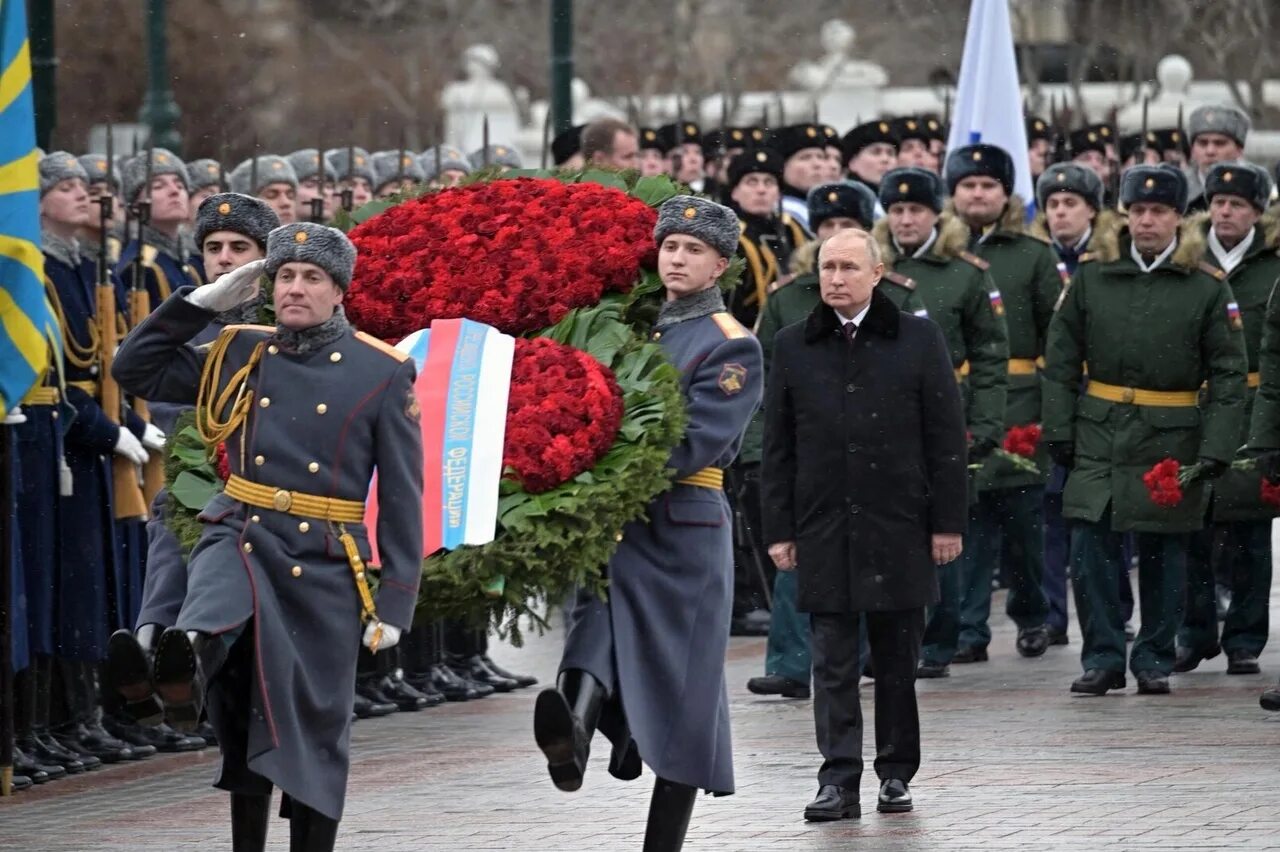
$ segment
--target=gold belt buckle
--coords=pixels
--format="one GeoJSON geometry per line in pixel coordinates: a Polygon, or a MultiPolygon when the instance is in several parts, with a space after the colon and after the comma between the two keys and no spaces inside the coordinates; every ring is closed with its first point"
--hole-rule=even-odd
{"type": "Polygon", "coordinates": [[[1135,396],[1135,391],[1132,387],[1127,387],[1122,390],[1122,399],[1123,403],[1129,404],[1133,403],[1135,396]]]}
{"type": "Polygon", "coordinates": [[[291,492],[283,489],[278,489],[273,496],[272,505],[278,511],[287,512],[291,509],[293,502],[293,497],[291,492]]]}

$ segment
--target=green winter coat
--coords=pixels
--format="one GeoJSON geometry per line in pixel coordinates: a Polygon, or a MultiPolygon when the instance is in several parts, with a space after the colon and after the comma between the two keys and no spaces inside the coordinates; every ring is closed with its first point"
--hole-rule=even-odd
{"type": "Polygon", "coordinates": [[[1273,290],[1266,304],[1264,325],[1258,358],[1260,382],[1254,401],[1254,405],[1249,424],[1249,448],[1261,450],[1280,450],[1280,301],[1273,290]]]}
{"type": "MultiPolygon", "coordinates": [[[[1058,257],[1050,246],[1027,233],[1025,204],[1014,194],[1000,222],[971,251],[989,265],[988,271],[998,293],[993,304],[1004,317],[1008,335],[1010,362],[1004,428],[1040,422],[1042,418],[1039,371],[1032,365],[1043,356],[1049,323],[1063,283],[1057,269],[1058,257]]],[[[990,459],[979,473],[977,485],[980,491],[1043,486],[1047,480],[1051,462],[1042,448],[1036,457],[1042,474],[1032,475],[1019,471],[1008,462],[996,458],[990,459]]],[[[949,204],[945,216],[955,216],[949,204]]]]}
{"type": "MultiPolygon", "coordinates": [[[[800,248],[792,256],[791,270],[798,275],[794,280],[769,295],[758,321],[756,332],[763,351],[766,376],[771,363],[773,341],[779,331],[788,325],[805,320],[816,305],[821,302],[816,264],[819,241],[811,241],[800,248]]],[[[925,306],[919,295],[907,288],[883,278],[878,286],[904,311],[920,316],[928,316],[925,306]]],[[[743,463],[757,463],[761,462],[763,431],[763,413],[758,411],[748,426],[738,460],[743,463]]]]}
{"type": "MultiPolygon", "coordinates": [[[[1223,273],[1216,257],[1207,248],[1204,256],[1205,270],[1229,284],[1239,308],[1244,328],[1243,336],[1250,378],[1246,399],[1244,426],[1239,444],[1244,445],[1248,440],[1248,432],[1258,381],[1259,359],[1268,300],[1280,273],[1280,255],[1277,251],[1280,234],[1280,222],[1267,218],[1254,227],[1254,240],[1242,262],[1229,274],[1223,273]]],[[[1230,471],[1211,484],[1212,496],[1210,519],[1215,522],[1248,521],[1266,521],[1277,514],[1274,508],[1260,500],[1261,474],[1250,471],[1230,471]]],[[[1207,215],[1202,215],[1195,222],[1207,239],[1209,224],[1207,215]]]]}
{"type": "Polygon", "coordinates": [[[888,294],[896,302],[914,293],[924,302],[928,317],[941,327],[964,395],[967,428],[974,441],[988,440],[999,446],[1003,439],[1008,377],[1008,338],[1005,322],[992,295],[995,288],[981,260],[966,251],[967,229],[960,221],[943,216],[938,223],[938,236],[930,250],[920,258],[898,255],[885,218],[876,224],[873,233],[881,248],[887,278],[896,277],[900,286],[888,294]]]}
{"type": "Polygon", "coordinates": [[[1176,251],[1156,270],[1143,274],[1131,257],[1127,231],[1103,242],[1092,261],[1081,264],[1061,300],[1050,329],[1043,380],[1045,442],[1073,442],[1076,457],[1064,491],[1064,517],[1098,523],[1111,506],[1111,530],[1168,533],[1190,532],[1203,527],[1208,492],[1201,481],[1188,486],[1178,507],[1160,507],[1151,500],[1142,480],[1143,474],[1165,458],[1174,458],[1186,466],[1202,458],[1229,461],[1235,456],[1243,426],[1246,384],[1243,333],[1232,308],[1231,288],[1200,269],[1205,243],[1197,228],[1183,226],[1176,251]],[[1122,388],[1194,394],[1207,382],[1201,403],[1182,406],[1114,402],[1079,392],[1086,362],[1089,379],[1122,388]]]}

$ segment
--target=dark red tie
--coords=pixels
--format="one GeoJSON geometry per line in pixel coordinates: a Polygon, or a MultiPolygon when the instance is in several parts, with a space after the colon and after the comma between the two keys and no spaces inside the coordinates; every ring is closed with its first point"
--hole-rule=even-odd
{"type": "Polygon", "coordinates": [[[853,344],[858,327],[856,323],[852,322],[843,323],[843,333],[847,343],[851,345],[853,344]]]}

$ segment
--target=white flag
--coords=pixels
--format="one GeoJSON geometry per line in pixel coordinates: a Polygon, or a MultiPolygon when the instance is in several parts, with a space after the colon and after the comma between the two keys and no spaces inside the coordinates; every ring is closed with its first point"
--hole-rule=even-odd
{"type": "Polygon", "coordinates": [[[1020,87],[1007,0],[971,0],[959,81],[952,115],[948,149],[953,150],[970,144],[981,143],[1000,147],[1012,155],[1015,171],[1015,190],[1030,207],[1036,203],[1031,178],[1020,87]]]}

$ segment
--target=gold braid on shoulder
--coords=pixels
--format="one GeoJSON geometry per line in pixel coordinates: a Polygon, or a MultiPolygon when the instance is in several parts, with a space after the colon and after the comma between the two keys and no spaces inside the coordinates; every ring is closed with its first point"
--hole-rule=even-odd
{"type": "Polygon", "coordinates": [[[210,348],[200,379],[196,407],[196,421],[197,429],[210,454],[215,452],[218,445],[226,441],[243,423],[252,403],[253,391],[248,389],[248,377],[260,361],[266,342],[261,340],[254,348],[247,362],[232,375],[223,390],[218,393],[218,382],[227,350],[237,331],[229,329],[223,331],[210,348]],[[220,412],[227,410],[226,419],[220,419],[220,412]]]}
{"type": "Polygon", "coordinates": [[[64,353],[68,362],[79,369],[89,369],[97,364],[101,346],[101,340],[95,323],[89,323],[89,342],[87,346],[74,338],[67,324],[63,307],[56,289],[46,277],[45,282],[45,291],[62,333],[64,341],[64,353]]]}

